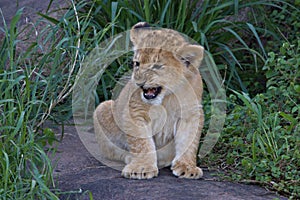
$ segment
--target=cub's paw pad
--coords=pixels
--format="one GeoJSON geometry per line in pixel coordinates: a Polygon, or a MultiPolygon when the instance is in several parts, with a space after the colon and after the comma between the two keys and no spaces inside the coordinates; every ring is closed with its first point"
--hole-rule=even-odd
{"type": "Polygon", "coordinates": [[[174,175],[179,177],[180,178],[198,179],[202,177],[203,176],[203,172],[202,169],[196,166],[181,164],[176,164],[172,166],[171,170],[172,170],[174,175]]]}
{"type": "Polygon", "coordinates": [[[122,176],[126,178],[135,179],[149,179],[157,176],[158,174],[158,168],[155,166],[145,166],[139,165],[127,164],[122,171],[122,176]]]}

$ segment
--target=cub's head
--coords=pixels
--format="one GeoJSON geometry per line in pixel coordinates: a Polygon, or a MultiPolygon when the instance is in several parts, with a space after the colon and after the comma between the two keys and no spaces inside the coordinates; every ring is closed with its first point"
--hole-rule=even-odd
{"type": "Polygon", "coordinates": [[[134,82],[141,92],[141,97],[144,102],[157,105],[161,104],[165,96],[175,92],[186,84],[187,80],[198,73],[198,69],[203,57],[203,47],[197,45],[193,45],[187,42],[183,36],[174,30],[166,29],[151,29],[148,24],[144,22],[140,22],[131,28],[130,37],[134,47],[133,68],[132,81],[134,82]]]}

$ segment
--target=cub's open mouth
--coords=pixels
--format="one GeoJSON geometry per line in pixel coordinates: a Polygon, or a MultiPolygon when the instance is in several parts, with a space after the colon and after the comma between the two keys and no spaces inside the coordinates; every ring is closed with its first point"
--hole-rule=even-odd
{"type": "Polygon", "coordinates": [[[162,89],[162,87],[148,88],[143,88],[142,86],[143,92],[143,96],[148,100],[156,98],[160,93],[162,89]]]}

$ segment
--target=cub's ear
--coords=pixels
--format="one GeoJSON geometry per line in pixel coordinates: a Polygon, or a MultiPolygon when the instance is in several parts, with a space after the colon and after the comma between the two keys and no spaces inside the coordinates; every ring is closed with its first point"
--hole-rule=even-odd
{"type": "Polygon", "coordinates": [[[146,22],[140,22],[136,24],[131,28],[130,34],[130,38],[133,44],[136,45],[138,41],[138,37],[141,31],[143,31],[143,29],[148,28],[151,26],[146,22]]]}
{"type": "Polygon", "coordinates": [[[179,60],[185,64],[188,68],[191,65],[197,68],[199,67],[203,58],[204,53],[204,49],[202,46],[198,45],[186,45],[182,47],[176,52],[177,57],[179,57],[179,60]]]}

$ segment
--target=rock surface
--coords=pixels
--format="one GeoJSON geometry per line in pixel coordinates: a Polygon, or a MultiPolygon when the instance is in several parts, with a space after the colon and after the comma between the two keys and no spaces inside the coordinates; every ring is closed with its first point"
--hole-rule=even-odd
{"type": "MultiPolygon", "coordinates": [[[[56,162],[55,173],[55,179],[58,181],[56,186],[65,192],[73,190],[73,194],[62,195],[62,199],[89,199],[89,193],[84,191],[90,191],[96,200],[101,199],[189,199],[222,200],[242,200],[253,199],[257,200],[276,199],[286,199],[255,185],[249,185],[237,183],[216,181],[217,178],[212,175],[212,173],[204,169],[204,178],[197,180],[189,180],[176,178],[168,168],[161,169],[157,178],[146,180],[130,180],[121,177],[121,172],[113,169],[102,164],[89,153],[81,142],[76,130],[75,126],[64,126],[65,131],[63,140],[58,146],[58,150],[55,157],[56,162]]],[[[59,133],[59,129],[53,125],[54,130],[59,133]]]]}

